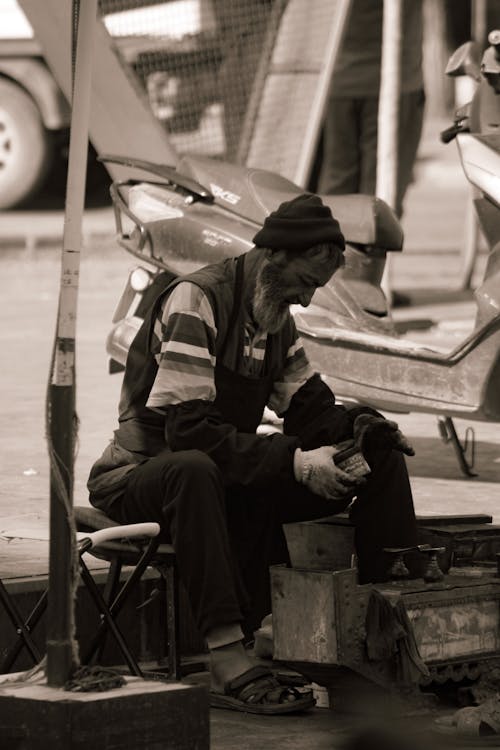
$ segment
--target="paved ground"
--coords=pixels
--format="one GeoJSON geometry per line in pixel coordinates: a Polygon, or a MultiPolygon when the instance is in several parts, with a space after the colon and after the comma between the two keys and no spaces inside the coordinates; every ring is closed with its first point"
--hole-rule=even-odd
{"type": "MultiPolygon", "coordinates": [[[[0,344],[3,354],[0,382],[3,427],[0,437],[0,530],[16,528],[32,529],[35,536],[46,526],[49,472],[45,436],[45,396],[57,309],[60,266],[57,238],[62,230],[62,212],[48,210],[41,212],[20,211],[0,214],[0,266],[3,304],[0,320],[0,344]]],[[[406,251],[392,263],[392,287],[428,304],[394,309],[397,320],[431,317],[440,323],[439,336],[458,341],[470,327],[473,313],[470,294],[457,294],[461,275],[461,257],[468,190],[459,166],[454,144],[442,147],[429,125],[416,172],[416,180],[409,192],[405,214],[406,251]]],[[[120,376],[108,376],[104,344],[112,313],[134,259],[115,246],[112,237],[114,229],[109,206],[88,211],[84,228],[85,246],[82,257],[78,320],[77,367],[77,405],[80,421],[78,454],[75,467],[75,503],[86,503],[85,481],[89,467],[106,443],[114,426],[120,376]]],[[[399,422],[413,442],[418,454],[409,463],[417,513],[487,512],[499,522],[500,436],[497,424],[475,424],[477,479],[463,479],[450,446],[441,442],[433,415],[413,414],[400,416],[399,422]]],[[[275,747],[300,748],[324,748],[341,747],[337,731],[352,725],[328,711],[317,709],[311,716],[272,720],[214,712],[212,747],[221,750],[241,744],[250,750],[267,743],[275,747]]],[[[0,547],[0,575],[20,576],[44,570],[47,543],[13,541],[0,547]]],[[[478,260],[475,284],[484,265],[484,254],[478,260]]],[[[463,437],[467,424],[457,421],[458,431],[463,437]]]]}

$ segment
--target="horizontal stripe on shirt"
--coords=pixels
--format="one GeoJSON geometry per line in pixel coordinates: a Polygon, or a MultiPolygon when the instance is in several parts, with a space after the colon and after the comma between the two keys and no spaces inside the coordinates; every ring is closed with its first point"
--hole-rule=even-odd
{"type": "MultiPolygon", "coordinates": [[[[196,399],[214,401],[216,393],[214,374],[217,329],[212,308],[204,292],[198,285],[188,282],[180,282],[167,298],[154,324],[151,347],[159,367],[147,403],[148,407],[161,410],[169,406],[196,399]]],[[[307,359],[302,343],[295,329],[293,340],[287,352],[281,378],[276,382],[269,400],[269,407],[281,415],[286,410],[294,394],[312,375],[313,371],[307,359]]],[[[255,324],[249,319],[245,324],[243,355],[239,368],[239,373],[258,377],[262,374],[268,334],[255,328],[255,324]]]]}

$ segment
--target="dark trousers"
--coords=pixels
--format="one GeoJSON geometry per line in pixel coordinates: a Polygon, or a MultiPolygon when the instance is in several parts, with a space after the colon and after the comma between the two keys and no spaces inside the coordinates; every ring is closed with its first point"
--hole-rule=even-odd
{"type": "MultiPolygon", "coordinates": [[[[343,194],[356,193],[375,194],[377,165],[378,96],[359,98],[330,98],[325,119],[323,159],[318,188],[319,192],[326,194],[343,194]]],[[[401,94],[399,102],[398,162],[396,206],[394,207],[398,216],[403,214],[403,200],[407,189],[412,180],[412,174],[422,130],[425,96],[423,90],[401,94]]]]}
{"type": "MultiPolygon", "coordinates": [[[[345,509],[346,502],[325,500],[313,494],[292,479],[278,492],[274,490],[267,495],[240,486],[224,487],[220,471],[207,455],[198,451],[171,452],[167,451],[139,465],[131,474],[124,496],[107,511],[119,523],[131,523],[146,520],[160,522],[166,540],[171,541],[176,551],[180,576],[186,588],[197,624],[203,634],[216,625],[242,621],[244,631],[249,634],[258,627],[263,617],[271,611],[269,572],[270,565],[289,562],[282,524],[330,516],[345,509]]],[[[382,580],[386,571],[386,561],[382,552],[383,546],[408,546],[416,543],[416,526],[411,493],[404,458],[394,451],[379,451],[368,458],[373,470],[369,482],[351,508],[351,516],[355,526],[355,539],[360,581],[382,580]]]]}

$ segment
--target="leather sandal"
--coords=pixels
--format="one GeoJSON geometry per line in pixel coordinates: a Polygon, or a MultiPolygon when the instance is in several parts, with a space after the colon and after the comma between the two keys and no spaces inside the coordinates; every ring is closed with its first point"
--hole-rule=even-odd
{"type": "Polygon", "coordinates": [[[211,707],[223,708],[248,713],[267,715],[279,715],[293,713],[306,710],[315,706],[315,701],[311,691],[301,691],[294,687],[280,682],[268,667],[255,666],[224,685],[224,693],[210,692],[211,707]]]}

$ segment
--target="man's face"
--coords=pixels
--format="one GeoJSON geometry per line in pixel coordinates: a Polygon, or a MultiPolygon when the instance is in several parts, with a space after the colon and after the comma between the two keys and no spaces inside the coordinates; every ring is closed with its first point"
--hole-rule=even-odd
{"type": "Polygon", "coordinates": [[[262,264],[257,276],[253,302],[253,315],[260,328],[270,333],[276,333],[283,325],[287,317],[290,305],[297,304],[307,307],[310,303],[316,289],[325,285],[342,263],[342,257],[340,252],[332,258],[325,254],[288,256],[284,250],[276,252],[262,264]]]}

